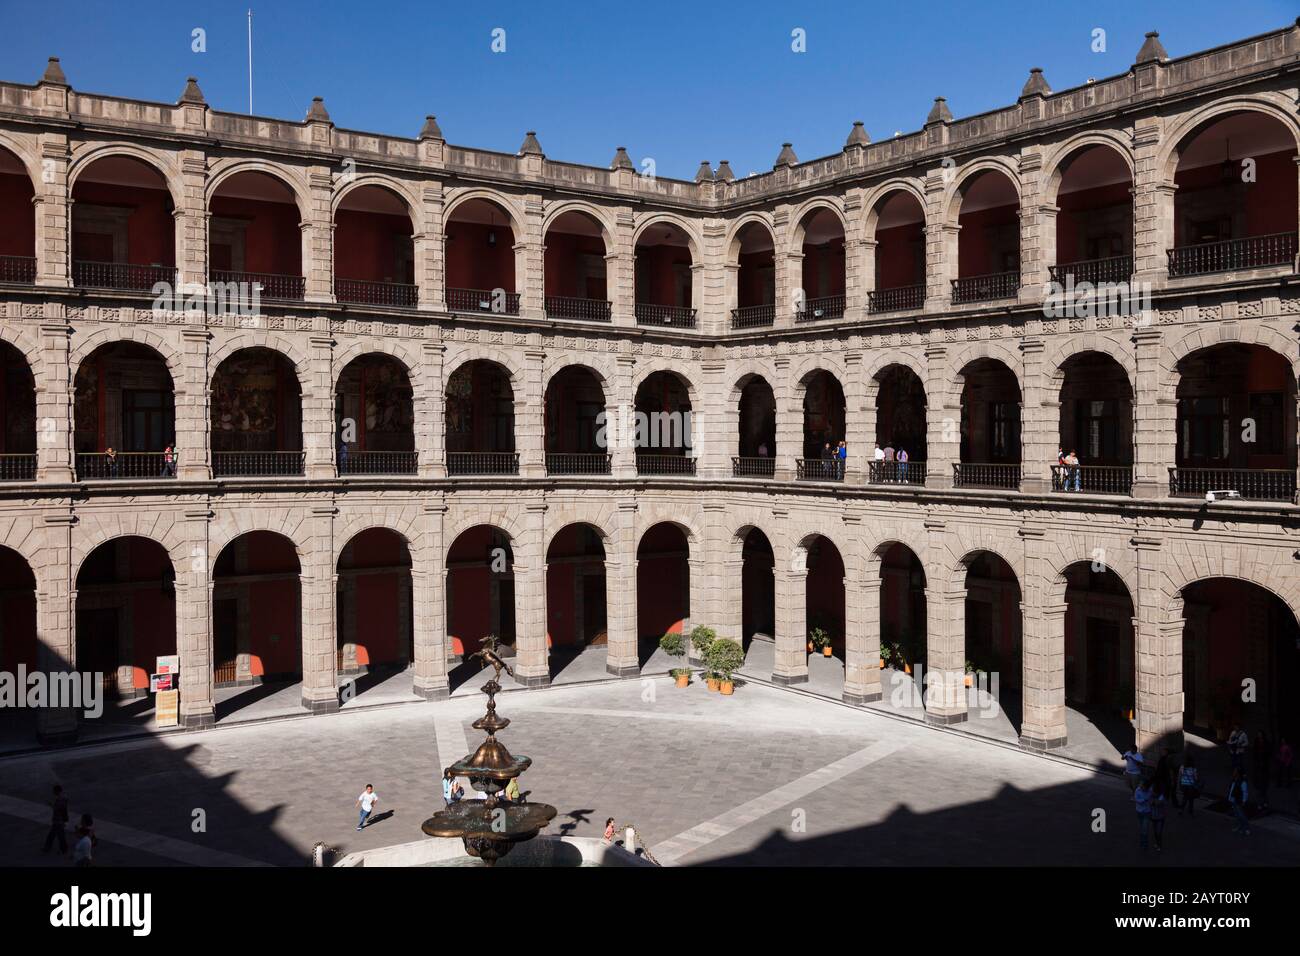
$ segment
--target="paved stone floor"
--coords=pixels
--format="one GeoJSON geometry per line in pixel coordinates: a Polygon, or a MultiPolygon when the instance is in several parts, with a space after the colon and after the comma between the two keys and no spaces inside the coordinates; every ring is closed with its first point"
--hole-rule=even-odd
{"type": "MultiPolygon", "coordinates": [[[[1300,827],[1281,817],[1261,819],[1250,836],[1235,836],[1225,815],[1203,810],[1192,819],[1171,816],[1164,853],[1138,851],[1131,802],[1122,781],[1077,765],[1025,753],[996,741],[930,728],[903,718],[749,682],[727,699],[695,683],[683,691],[663,677],[502,693],[499,710],[515,722],[501,736],[512,751],[535,759],[523,786],[561,811],[550,831],[596,837],[608,815],[635,825],[664,864],[847,864],[1300,865],[1300,827]],[[1105,832],[1093,832],[1098,810],[1105,813],[1105,832]]],[[[344,852],[420,839],[419,823],[441,804],[437,769],[468,751],[480,738],[469,725],[482,712],[483,697],[468,691],[447,701],[349,710],[329,716],[229,725],[198,733],[170,734],[0,759],[0,865],[37,865],[54,860],[40,853],[50,785],[64,783],[75,813],[94,812],[100,837],[99,864],[302,864],[318,839],[344,852]],[[354,800],[367,781],[380,792],[379,817],[364,832],[355,832],[354,800]]]]}

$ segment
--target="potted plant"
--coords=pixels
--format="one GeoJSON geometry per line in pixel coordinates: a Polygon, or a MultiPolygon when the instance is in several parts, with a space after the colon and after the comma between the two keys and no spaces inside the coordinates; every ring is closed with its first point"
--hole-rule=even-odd
{"type": "Polygon", "coordinates": [[[740,644],[733,640],[724,638],[713,641],[708,652],[707,664],[711,671],[719,677],[719,688],[722,694],[731,695],[734,690],[733,674],[744,664],[744,652],[740,644]]]}
{"type": "Polygon", "coordinates": [[[690,643],[697,660],[707,662],[709,648],[717,638],[716,631],[708,626],[698,625],[690,633],[690,643]]]}
{"type": "Polygon", "coordinates": [[[1132,720],[1134,716],[1133,703],[1135,691],[1133,685],[1127,681],[1116,684],[1115,693],[1115,706],[1127,719],[1132,720]]]}
{"type": "Polygon", "coordinates": [[[881,639],[879,651],[880,670],[892,666],[897,657],[898,652],[896,645],[892,642],[881,639]]]}
{"type": "Polygon", "coordinates": [[[973,677],[977,669],[975,664],[969,660],[965,660],[964,686],[968,688],[973,687],[973,677]]]}
{"type": "MultiPolygon", "coordinates": [[[[684,636],[679,632],[668,632],[659,639],[659,647],[667,654],[672,657],[680,657],[684,655],[686,650],[686,642],[684,636]]],[[[670,673],[678,687],[688,687],[691,670],[687,668],[673,668],[670,673]]]]}
{"type": "Polygon", "coordinates": [[[809,639],[812,650],[821,650],[825,656],[830,656],[831,650],[831,639],[829,633],[823,628],[819,626],[814,626],[809,634],[809,639]]]}
{"type": "Polygon", "coordinates": [[[705,675],[706,681],[706,685],[709,691],[718,691],[720,688],[720,678],[718,674],[711,670],[706,670],[705,675]]]}

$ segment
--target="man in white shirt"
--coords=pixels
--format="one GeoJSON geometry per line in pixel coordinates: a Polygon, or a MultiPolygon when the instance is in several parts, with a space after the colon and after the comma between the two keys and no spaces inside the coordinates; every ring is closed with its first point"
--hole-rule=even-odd
{"type": "Polygon", "coordinates": [[[1141,751],[1136,748],[1133,748],[1121,755],[1125,762],[1125,778],[1131,793],[1135,793],[1140,782],[1141,782],[1144,763],[1144,757],[1141,751]]]}
{"type": "Polygon", "coordinates": [[[367,784],[362,794],[358,797],[356,805],[359,809],[359,820],[356,830],[361,832],[378,799],[377,794],[374,790],[373,785],[367,784]]]}

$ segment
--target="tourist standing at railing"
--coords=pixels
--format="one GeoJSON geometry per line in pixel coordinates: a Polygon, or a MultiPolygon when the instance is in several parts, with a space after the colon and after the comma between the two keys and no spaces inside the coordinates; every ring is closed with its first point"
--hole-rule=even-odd
{"type": "Polygon", "coordinates": [[[897,480],[901,483],[907,483],[909,456],[905,449],[899,448],[896,453],[896,459],[898,471],[898,476],[897,480]]]}
{"type": "Polygon", "coordinates": [[[842,481],[846,475],[847,455],[847,446],[845,441],[841,440],[838,444],[836,454],[838,459],[837,466],[837,478],[842,481]]]}
{"type": "Polygon", "coordinates": [[[108,446],[105,452],[108,468],[108,477],[113,478],[118,477],[118,469],[117,452],[112,446],[108,446]]]}
{"type": "Polygon", "coordinates": [[[174,445],[169,443],[165,448],[163,454],[163,462],[162,475],[169,477],[176,477],[176,465],[177,453],[174,445]]]}
{"type": "Polygon", "coordinates": [[[758,457],[763,458],[767,458],[769,455],[768,445],[765,442],[760,444],[757,451],[758,457]]]}
{"type": "Polygon", "coordinates": [[[821,468],[822,472],[821,477],[833,477],[836,466],[836,449],[828,440],[824,445],[821,454],[821,468]]]}
{"type": "Polygon", "coordinates": [[[1066,478],[1067,473],[1066,456],[1063,448],[1058,446],[1057,461],[1053,471],[1053,490],[1061,491],[1068,490],[1066,478]]]}
{"type": "Polygon", "coordinates": [[[338,448],[338,472],[342,474],[346,473],[348,461],[348,447],[345,441],[340,440],[338,448]]]}
{"type": "Polygon", "coordinates": [[[1067,489],[1077,492],[1080,491],[1081,472],[1080,462],[1075,451],[1073,449],[1066,458],[1067,474],[1067,489]]]}

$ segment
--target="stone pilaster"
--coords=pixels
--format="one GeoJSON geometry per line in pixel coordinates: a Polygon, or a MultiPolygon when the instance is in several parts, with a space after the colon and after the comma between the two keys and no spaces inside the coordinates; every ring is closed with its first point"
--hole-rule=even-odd
{"type": "Polygon", "coordinates": [[[1134,177],[1133,181],[1134,281],[1160,287],[1164,285],[1167,275],[1167,250],[1174,247],[1174,194],[1177,188],[1174,183],[1165,181],[1158,154],[1162,144],[1164,119],[1158,116],[1135,117],[1133,136],[1134,177]]]}
{"type": "Polygon", "coordinates": [[[335,301],[333,291],[333,222],[331,209],[333,189],[333,181],[329,167],[313,166],[307,170],[308,192],[308,206],[301,224],[303,235],[302,270],[305,281],[305,299],[309,302],[331,303],[335,301]]]}
{"type": "Polygon", "coordinates": [[[772,383],[776,412],[776,443],[774,467],[774,478],[779,481],[790,481],[796,477],[796,460],[803,456],[803,393],[796,382],[790,381],[790,358],[782,356],[774,359],[778,380],[772,383]]]}
{"type": "Polygon", "coordinates": [[[70,265],[71,253],[71,193],[68,182],[69,149],[67,136],[62,133],[41,133],[38,138],[41,167],[39,181],[34,183],[36,280],[37,286],[66,287],[71,285],[70,265]]]}
{"type": "Polygon", "coordinates": [[[209,377],[208,372],[209,334],[205,327],[185,327],[181,334],[181,374],[174,391],[175,427],[178,478],[182,480],[208,480],[212,475],[209,377]]]}
{"type": "Polygon", "coordinates": [[[1134,387],[1132,448],[1134,476],[1132,494],[1140,498],[1164,497],[1168,488],[1168,468],[1174,465],[1177,440],[1177,394],[1166,394],[1162,386],[1161,349],[1162,333],[1158,327],[1146,326],[1134,330],[1133,337],[1136,371],[1134,387]]]}
{"type": "Polygon", "coordinates": [[[525,504],[524,526],[517,540],[511,542],[514,556],[516,655],[515,676],[517,681],[527,687],[539,687],[550,685],[546,624],[545,576],[546,566],[544,549],[546,504],[539,500],[525,504]]]}
{"type": "Polygon", "coordinates": [[[445,291],[445,246],[444,201],[441,181],[422,183],[420,191],[421,204],[416,232],[413,236],[413,247],[419,308],[423,311],[446,312],[445,291]]]}
{"type": "Polygon", "coordinates": [[[545,405],[543,371],[546,352],[539,346],[540,336],[534,333],[529,335],[529,346],[525,352],[524,382],[515,384],[516,391],[514,398],[516,449],[519,454],[520,475],[527,478],[542,478],[546,473],[544,440],[545,424],[545,405]]]}
{"type": "Polygon", "coordinates": [[[445,600],[446,572],[443,526],[447,505],[440,494],[423,507],[420,518],[420,536],[412,557],[412,583],[414,650],[414,667],[413,690],[418,695],[430,700],[445,699],[449,694],[447,620],[445,600]]]}
{"type": "Polygon", "coordinates": [[[615,230],[611,238],[612,248],[608,248],[606,256],[607,270],[607,294],[611,300],[613,324],[617,326],[635,326],[635,247],[634,243],[635,217],[631,207],[618,207],[615,211],[615,230]]]}
{"type": "Polygon", "coordinates": [[[1049,466],[1056,461],[1055,448],[1059,438],[1059,396],[1051,394],[1048,377],[1050,373],[1043,365],[1044,342],[1039,338],[1027,336],[1020,343],[1022,356],[1021,453],[1022,462],[1020,490],[1027,493],[1045,493],[1051,490],[1049,466]]]}
{"type": "Polygon", "coordinates": [[[332,357],[334,342],[329,335],[311,335],[306,379],[302,383],[302,433],[306,475],[310,478],[335,478],[335,453],[334,387],[332,357]]]}
{"type": "Polygon", "coordinates": [[[927,722],[941,724],[964,722],[968,715],[964,681],[966,656],[965,652],[964,607],[966,590],[962,576],[944,565],[950,554],[944,543],[945,526],[942,521],[926,518],[926,527],[929,544],[926,553],[932,557],[925,563],[927,612],[927,638],[925,670],[919,677],[925,682],[924,695],[927,722]]]}
{"type": "Polygon", "coordinates": [[[938,489],[953,487],[953,466],[960,460],[960,422],[961,418],[960,395],[949,381],[952,374],[947,362],[947,349],[944,345],[932,344],[925,349],[926,367],[925,391],[927,403],[926,419],[927,427],[927,487],[938,489]]]}
{"type": "Polygon", "coordinates": [[[848,455],[845,465],[844,484],[865,484],[868,478],[866,463],[872,456],[871,439],[867,431],[867,420],[863,411],[864,399],[864,384],[862,380],[862,352],[856,349],[844,353],[846,380],[843,384],[846,406],[845,438],[848,455]]]}
{"type": "Polygon", "coordinates": [[[176,622],[176,644],[179,661],[179,719],[182,726],[190,728],[211,726],[214,722],[212,607],[212,580],[210,571],[216,556],[209,554],[209,530],[213,512],[204,506],[187,510],[184,515],[188,558],[178,565],[175,583],[176,622]]]}
{"type": "Polygon", "coordinates": [[[316,714],[339,709],[335,626],[337,577],[334,559],[333,522],[338,509],[331,503],[311,506],[311,538],[300,545],[302,565],[301,578],[301,602],[302,706],[316,714]]]}
{"type": "Polygon", "coordinates": [[[607,619],[608,637],[606,670],[617,677],[635,677],[640,675],[638,636],[637,543],[635,529],[637,506],[635,500],[623,499],[618,502],[615,528],[611,539],[606,542],[607,619]]]}
{"type": "Polygon", "coordinates": [[[522,317],[537,320],[544,320],[544,244],[543,227],[544,203],[541,194],[529,194],[524,197],[524,209],[523,236],[516,236],[516,279],[520,296],[520,313],[522,317]]]}
{"type": "Polygon", "coordinates": [[[1153,754],[1165,746],[1176,752],[1183,749],[1183,601],[1181,597],[1167,598],[1162,587],[1165,576],[1161,564],[1162,541],[1156,537],[1139,536],[1132,539],[1138,557],[1138,594],[1135,601],[1137,612],[1135,640],[1136,644],[1135,703],[1137,744],[1145,753],[1153,754]]]}
{"type": "Polygon", "coordinates": [[[635,357],[628,353],[621,353],[616,356],[615,378],[606,397],[606,431],[607,449],[612,455],[611,465],[613,477],[620,479],[628,479],[636,477],[636,465],[632,414],[635,400],[634,389],[635,357]]]}
{"type": "Polygon", "coordinates": [[[1022,583],[1022,688],[1023,711],[1020,738],[1021,744],[1032,749],[1044,750],[1063,747],[1067,741],[1065,714],[1065,642],[1064,637],[1065,603],[1047,605],[1054,573],[1047,554],[1044,528],[1021,528],[1026,570],[1022,583]]]}
{"type": "Polygon", "coordinates": [[[35,379],[35,393],[37,444],[37,480],[41,482],[66,482],[74,479],[73,428],[74,392],[69,359],[69,337],[72,329],[64,319],[49,319],[40,324],[41,355],[40,360],[41,375],[35,379]]]}
{"type": "Polygon", "coordinates": [[[176,267],[181,291],[198,286],[205,286],[207,281],[208,216],[205,192],[207,165],[205,154],[197,150],[183,150],[178,156],[181,171],[179,200],[174,213],[176,220],[176,267]]]}
{"type": "Polygon", "coordinates": [[[806,622],[806,588],[807,576],[806,549],[801,545],[784,555],[777,553],[774,571],[776,600],[776,625],[773,682],[782,685],[794,685],[808,682],[806,622]]]}
{"type": "MultiPolygon", "coordinates": [[[[857,704],[880,700],[882,696],[879,662],[880,620],[880,557],[874,553],[863,554],[860,539],[855,542],[854,553],[844,555],[846,573],[844,583],[846,624],[845,643],[845,675],[842,697],[845,702],[857,704]]],[[[849,527],[858,539],[861,516],[854,514],[849,527]]]]}
{"type": "Polygon", "coordinates": [[[721,479],[729,477],[731,473],[729,442],[734,441],[735,429],[729,431],[723,426],[727,419],[726,402],[729,391],[724,381],[727,365],[722,358],[704,360],[702,367],[703,376],[702,387],[698,393],[698,408],[693,409],[691,421],[692,452],[697,461],[697,476],[708,479],[721,479]]]}
{"type": "Polygon", "coordinates": [[[774,323],[776,328],[793,327],[797,300],[802,288],[802,254],[792,255],[789,251],[795,225],[790,222],[791,207],[787,204],[777,205],[773,216],[774,244],[775,316],[774,323]]]}
{"type": "MultiPolygon", "coordinates": [[[[427,341],[422,345],[423,369],[422,382],[416,384],[415,435],[419,474],[426,478],[446,478],[445,410],[446,406],[444,371],[445,346],[439,341],[427,341]]],[[[437,329],[432,331],[437,338],[437,329]]]]}
{"type": "MultiPolygon", "coordinates": [[[[71,536],[76,517],[70,512],[48,513],[43,518],[43,534],[45,545],[41,567],[37,571],[37,612],[38,666],[42,672],[49,675],[74,672],[76,668],[75,653],[75,593],[72,589],[71,536]]],[[[46,707],[39,711],[37,717],[37,738],[43,744],[71,743],[77,737],[80,712],[73,708],[46,707]]]]}
{"type": "Polygon", "coordinates": [[[1041,145],[1030,145],[1022,150],[1018,160],[1020,188],[1019,227],[1020,290],[1019,299],[1022,303],[1035,304],[1042,302],[1044,288],[1048,280],[1048,265],[1052,264],[1045,256],[1043,235],[1050,222],[1043,216],[1043,158],[1041,145]]]}

